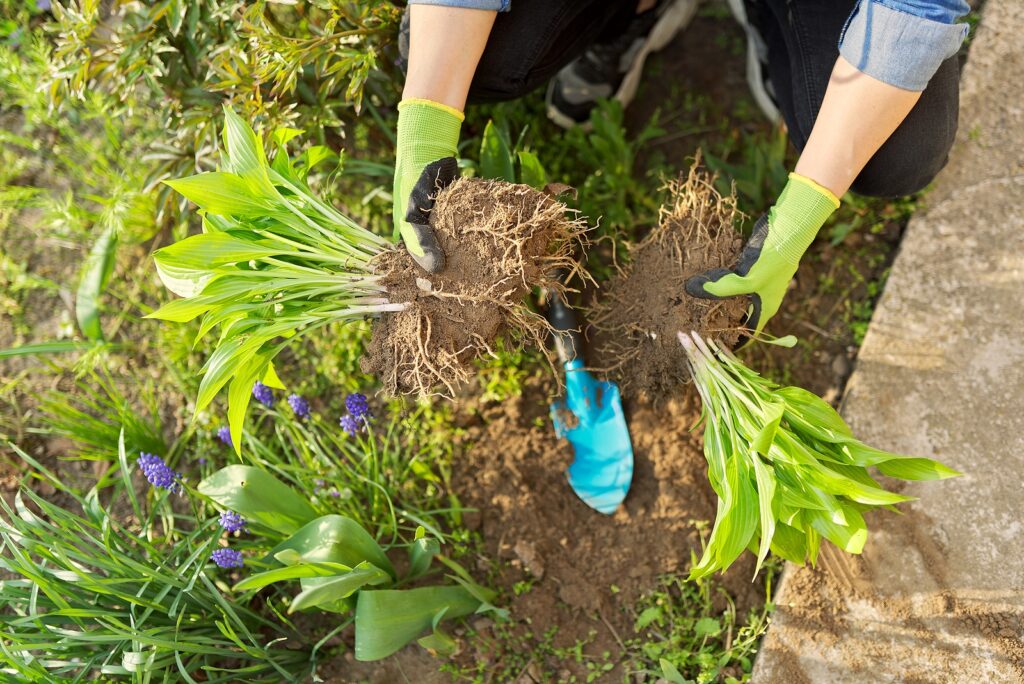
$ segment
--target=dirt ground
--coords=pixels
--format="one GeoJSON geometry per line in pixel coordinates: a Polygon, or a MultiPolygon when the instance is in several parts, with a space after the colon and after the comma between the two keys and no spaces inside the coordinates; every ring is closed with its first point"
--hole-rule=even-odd
{"type": "MultiPolygon", "coordinates": [[[[500,589],[514,627],[501,631],[507,644],[509,632],[522,636],[523,651],[554,626],[556,647],[588,642],[583,652],[596,657],[606,651],[618,654],[624,641],[634,636],[631,608],[639,596],[656,588],[659,575],[686,571],[692,550],[701,550],[696,523],[713,520],[716,502],[707,480],[701,438],[690,431],[701,411],[693,386],[657,406],[626,393],[625,408],[634,447],[635,469],[632,487],[625,503],[612,517],[589,510],[570,490],[564,472],[571,459],[571,446],[555,437],[547,411],[554,380],[535,380],[524,389],[523,397],[465,412],[466,429],[453,485],[464,504],[480,511],[467,519],[482,535],[487,557],[501,561],[492,585],[500,589]],[[525,581],[530,590],[515,595],[525,581]]],[[[813,391],[836,403],[852,369],[857,347],[851,305],[868,305],[893,257],[904,226],[889,223],[875,234],[856,232],[836,247],[821,239],[809,251],[778,316],[768,325],[768,332],[796,334],[802,342],[794,350],[756,344],[744,354],[748,363],[777,380],[813,391]]],[[[681,37],[653,59],[648,68],[655,80],[641,89],[639,100],[627,111],[632,126],[641,126],[664,99],[665,81],[713,98],[724,110],[751,105],[743,73],[742,35],[730,18],[700,15],[681,37]]],[[[411,646],[390,660],[372,667],[343,664],[327,679],[333,682],[450,682],[450,675],[437,673],[438,661],[411,646]]],[[[460,641],[464,650],[455,660],[464,667],[483,660],[491,673],[502,669],[495,622],[488,617],[469,622],[475,637],[460,641]]],[[[537,656],[511,681],[492,675],[491,682],[588,681],[585,667],[571,659],[543,662],[537,656]]],[[[737,602],[739,614],[765,600],[761,581],[751,582],[753,558],[747,553],[721,579],[737,602]]],[[[701,136],[684,134],[694,122],[675,120],[659,150],[684,165],[702,141],[701,136]]],[[[622,682],[623,672],[617,668],[593,682],[622,682]]],[[[475,571],[485,576],[489,562],[483,557],[475,571]]],[[[743,126],[768,129],[768,123],[752,122],[743,126]]]]}

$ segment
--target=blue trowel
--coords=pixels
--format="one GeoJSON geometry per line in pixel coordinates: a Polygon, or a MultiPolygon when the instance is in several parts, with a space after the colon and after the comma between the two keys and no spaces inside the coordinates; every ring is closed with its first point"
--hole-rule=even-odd
{"type": "Polygon", "coordinates": [[[575,457],[567,472],[569,482],[573,490],[587,505],[604,514],[612,514],[624,499],[630,487],[633,470],[633,453],[627,425],[623,413],[619,388],[613,383],[596,379],[584,367],[582,340],[574,312],[556,295],[551,295],[546,315],[554,330],[555,349],[566,373],[565,380],[566,397],[551,404],[551,416],[558,436],[566,438],[573,447],[575,457]]]}

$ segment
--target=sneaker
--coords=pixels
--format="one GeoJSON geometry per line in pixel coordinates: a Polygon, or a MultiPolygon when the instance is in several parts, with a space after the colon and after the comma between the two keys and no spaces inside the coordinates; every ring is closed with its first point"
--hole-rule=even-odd
{"type": "Polygon", "coordinates": [[[635,97],[644,63],[648,55],[666,47],[679,31],[689,24],[697,9],[698,0],[662,0],[654,9],[637,15],[622,34],[611,42],[591,46],[578,58],[566,66],[550,81],[546,94],[547,116],[557,125],[566,128],[586,123],[599,98],[614,98],[626,107],[635,97]]]}
{"type": "Polygon", "coordinates": [[[744,0],[727,0],[728,5],[735,19],[744,29],[747,35],[747,55],[746,76],[751,93],[758,106],[771,122],[776,123],[781,119],[774,88],[768,76],[768,52],[766,43],[753,23],[749,21],[744,0]]]}

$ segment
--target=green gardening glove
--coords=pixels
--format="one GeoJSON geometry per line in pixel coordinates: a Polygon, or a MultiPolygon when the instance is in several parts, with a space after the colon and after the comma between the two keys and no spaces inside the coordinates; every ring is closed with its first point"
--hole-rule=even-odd
{"type": "Polygon", "coordinates": [[[426,271],[435,273],[444,269],[445,257],[429,224],[429,212],[438,191],[454,180],[458,173],[455,158],[463,114],[454,108],[424,99],[404,99],[398,108],[396,164],[393,191],[393,222],[411,256],[426,271]]]}
{"type": "Polygon", "coordinates": [[[787,184],[773,207],[756,222],[753,233],[744,248],[734,269],[717,268],[690,278],[685,285],[686,292],[694,297],[718,299],[749,294],[752,307],[743,323],[757,334],[778,310],[801,258],[826,220],[839,207],[839,201],[833,193],[809,179],[792,172],[787,184]]]}

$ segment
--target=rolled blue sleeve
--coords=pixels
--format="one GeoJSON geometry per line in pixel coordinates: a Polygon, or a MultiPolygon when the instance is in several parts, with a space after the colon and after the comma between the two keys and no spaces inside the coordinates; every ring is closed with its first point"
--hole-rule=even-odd
{"type": "Polygon", "coordinates": [[[434,5],[504,12],[510,9],[511,0],[409,0],[409,4],[434,5]]]}
{"type": "Polygon", "coordinates": [[[842,57],[859,70],[888,84],[911,91],[923,91],[943,61],[956,54],[968,33],[968,24],[956,22],[970,10],[965,0],[860,0],[847,22],[840,39],[839,50],[842,57]]]}

